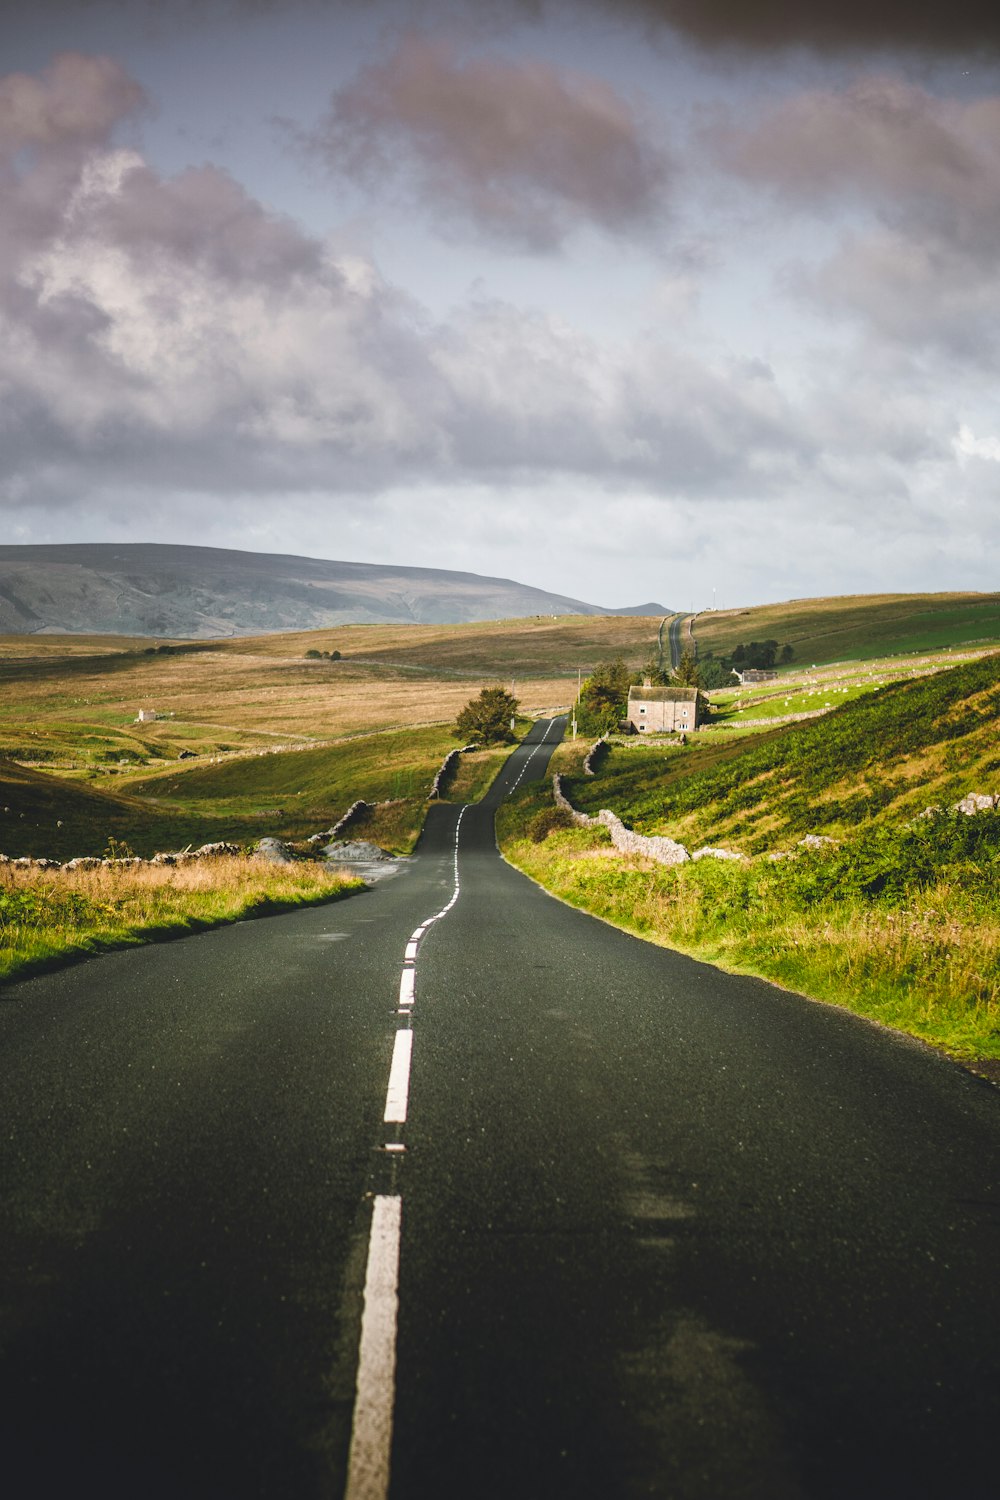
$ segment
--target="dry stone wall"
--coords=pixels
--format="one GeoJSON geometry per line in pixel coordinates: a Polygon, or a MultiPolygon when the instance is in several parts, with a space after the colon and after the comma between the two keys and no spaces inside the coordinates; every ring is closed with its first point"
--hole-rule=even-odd
{"type": "Polygon", "coordinates": [[[444,788],[457,768],[459,760],[462,754],[470,753],[480,748],[475,743],[451,750],[445,758],[436,774],[428,795],[430,800],[441,796],[444,788]]]}
{"type": "MultiPolygon", "coordinates": [[[[613,846],[622,852],[651,858],[660,863],[672,865],[708,858],[730,861],[740,861],[748,857],[739,852],[705,845],[692,852],[683,845],[664,836],[645,836],[628,829],[612,811],[603,809],[594,817],[575,809],[565,794],[559,773],[553,775],[553,795],[556,805],[569,815],[576,826],[606,826],[609,830],[613,846]]],[[[952,806],[952,811],[972,816],[989,812],[1000,812],[1000,794],[971,793],[952,806]]],[[[824,835],[808,834],[799,841],[799,846],[813,850],[836,846],[837,841],[824,835]]],[[[769,854],[770,860],[788,857],[786,851],[769,854]]],[[[928,816],[940,810],[929,807],[922,816],[928,816]]]]}

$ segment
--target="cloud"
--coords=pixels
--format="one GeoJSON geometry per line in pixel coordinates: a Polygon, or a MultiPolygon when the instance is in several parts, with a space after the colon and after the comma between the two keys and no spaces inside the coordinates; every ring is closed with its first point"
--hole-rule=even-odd
{"type": "Polygon", "coordinates": [[[633,107],[601,79],[536,61],[483,57],[462,61],[451,43],[410,34],[385,62],[369,65],[334,95],[328,115],[304,140],[332,171],[372,185],[395,181],[412,203],[450,224],[470,224],[482,235],[534,250],[554,250],[577,225],[590,224],[612,233],[642,231],[660,215],[670,170],[667,154],[652,139],[633,107]]]}
{"type": "Polygon", "coordinates": [[[57,55],[38,77],[17,72],[0,79],[0,154],[7,157],[23,149],[71,144],[76,147],[104,142],[117,122],[144,104],[144,92],[119,63],[110,58],[68,52],[57,55]]]}
{"type": "Polygon", "coordinates": [[[859,77],[843,88],[808,91],[792,97],[748,123],[720,123],[705,133],[722,163],[743,176],[778,188],[791,199],[810,203],[845,195],[909,206],[935,214],[945,211],[979,225],[997,214],[996,192],[1000,181],[1000,99],[991,96],[966,104],[938,97],[912,83],[889,74],[859,77]]]}
{"type": "Polygon", "coordinates": [[[841,89],[800,93],[749,122],[718,121],[704,134],[718,163],[755,186],[771,186],[790,206],[821,214],[848,209],[852,224],[838,247],[818,268],[798,268],[786,282],[829,310],[849,312],[885,339],[939,350],[961,360],[993,359],[998,346],[994,330],[1000,305],[1000,286],[995,249],[1000,229],[1000,98],[991,95],[968,103],[937,97],[909,82],[888,75],[862,78],[841,89]],[[867,226],[858,216],[867,212],[873,222],[867,226]]]}
{"type": "MultiPolygon", "coordinates": [[[[78,126],[32,127],[34,145],[13,154],[0,181],[0,503],[8,533],[20,538],[127,531],[189,540],[194,526],[220,544],[250,537],[271,548],[338,554],[337,537],[351,537],[350,555],[423,556],[443,516],[472,558],[480,556],[497,507],[516,519],[520,546],[537,524],[537,505],[559,495],[562,515],[591,539],[608,535],[600,554],[651,553],[642,538],[660,538],[673,556],[689,522],[711,558],[748,529],[718,521],[739,511],[764,519],[767,505],[778,506],[793,530],[822,516],[843,530],[861,509],[868,529],[960,466],[952,441],[960,423],[932,394],[886,400],[886,381],[830,366],[824,385],[791,397],[777,371],[760,358],[700,357],[682,340],[651,332],[616,342],[590,337],[561,319],[486,297],[472,299],[439,323],[382,277],[369,259],[345,255],[268,209],[228,174],[210,165],[166,178],[116,135],[138,98],[125,77],[79,68],[78,126]]],[[[50,72],[40,76],[31,119],[54,119],[62,85],[50,72]]]]}

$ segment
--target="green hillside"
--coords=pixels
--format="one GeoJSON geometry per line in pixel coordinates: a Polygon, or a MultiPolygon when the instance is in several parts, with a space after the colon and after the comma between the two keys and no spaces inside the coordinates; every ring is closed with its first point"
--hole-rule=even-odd
{"type": "Polygon", "coordinates": [[[697,616],[693,626],[699,654],[729,655],[739,643],[770,639],[792,645],[796,664],[821,664],[838,661],[860,661],[885,656],[1000,644],[1000,594],[949,593],[941,594],[869,595],[797,600],[745,609],[702,613],[697,616]]]}
{"type": "MultiPolygon", "coordinates": [[[[419,730],[367,735],[339,744],[306,750],[224,756],[211,765],[199,760],[176,763],[164,772],[119,779],[113,793],[0,759],[0,853],[62,859],[104,853],[112,839],[143,855],[221,840],[247,844],[268,833],[295,840],[332,826],[356,800],[394,805],[356,829],[393,849],[411,849],[421,827],[429,788],[438,768],[457,743],[446,725],[419,730]]],[[[480,795],[509,751],[503,747],[465,755],[444,796],[472,799],[480,795]]]]}
{"type": "Polygon", "coordinates": [[[670,867],[612,849],[605,826],[574,828],[544,787],[529,788],[501,816],[501,843],[508,858],[561,897],[642,936],[730,968],[758,974],[908,1032],[1000,1076],[1000,811],[965,814],[952,806],[968,793],[1000,794],[1000,653],[933,675],[889,685],[815,719],[735,742],[706,737],[693,749],[615,746],[594,778],[581,775],[582,745],[561,747],[556,760],[573,805],[592,813],[608,807],[640,833],[668,835],[692,850],[708,846],[740,853],[736,862],[706,858],[670,867]],[[821,836],[812,848],[799,842],[809,834],[821,836]]]}
{"type": "Polygon", "coordinates": [[[598,778],[574,778],[571,794],[582,809],[593,812],[610,805],[644,833],[664,833],[692,845],[727,841],[748,853],[785,847],[808,832],[843,837],[865,821],[913,817],[931,804],[950,805],[968,792],[1000,789],[1000,654],[993,654],[923,678],[894,683],[830,711],[819,719],[781,728],[737,743],[700,745],[689,751],[648,746],[613,748],[598,778]]]}

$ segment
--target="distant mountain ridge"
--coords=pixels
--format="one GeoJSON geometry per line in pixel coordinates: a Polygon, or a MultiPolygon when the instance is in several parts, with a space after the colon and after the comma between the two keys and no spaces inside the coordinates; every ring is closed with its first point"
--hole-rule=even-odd
{"type": "Polygon", "coordinates": [[[199,639],[321,628],[350,623],[457,623],[535,615],[669,613],[658,603],[612,610],[508,580],[457,571],[348,562],[193,546],[146,543],[0,545],[0,634],[68,633],[125,635],[199,639]]]}

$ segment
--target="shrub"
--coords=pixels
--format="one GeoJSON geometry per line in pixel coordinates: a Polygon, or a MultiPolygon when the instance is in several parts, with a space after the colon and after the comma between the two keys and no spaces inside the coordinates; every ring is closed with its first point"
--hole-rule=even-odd
{"type": "Polygon", "coordinates": [[[528,823],[527,834],[534,843],[542,843],[552,832],[570,829],[575,826],[571,816],[565,809],[555,806],[542,808],[528,823]]]}
{"type": "Polygon", "coordinates": [[[510,726],[518,711],[518,701],[501,686],[484,687],[476,699],[471,700],[459,713],[454,734],[467,741],[473,740],[483,744],[508,742],[515,739],[510,726]]]}

